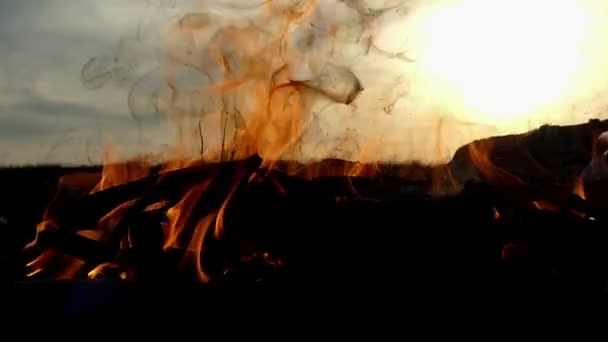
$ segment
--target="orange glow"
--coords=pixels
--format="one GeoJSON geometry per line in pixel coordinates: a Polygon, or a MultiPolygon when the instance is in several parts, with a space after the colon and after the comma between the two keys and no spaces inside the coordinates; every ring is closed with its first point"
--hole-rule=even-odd
{"type": "Polygon", "coordinates": [[[111,145],[106,145],[104,153],[104,166],[100,181],[92,192],[92,193],[104,190],[114,186],[127,183],[144,177],[150,175],[150,162],[143,156],[124,162],[119,158],[113,154],[111,145]]]}
{"type": "Polygon", "coordinates": [[[538,201],[532,201],[533,206],[539,210],[543,210],[556,212],[559,211],[559,207],[549,202],[540,200],[536,200],[538,201]]]}
{"type": "MultiPolygon", "coordinates": [[[[459,147],[473,140],[494,135],[524,132],[544,124],[572,124],[606,116],[604,94],[608,88],[603,76],[608,68],[608,50],[603,43],[608,35],[608,7],[603,0],[572,0],[450,0],[412,1],[390,0],[264,1],[254,2],[207,0],[193,4],[177,3],[151,32],[136,32],[152,36],[151,49],[136,42],[126,52],[154,54],[148,74],[128,74],[136,80],[129,92],[129,106],[134,116],[144,117],[152,111],[167,114],[174,139],[168,139],[172,147],[181,146],[188,156],[199,153],[207,159],[243,158],[256,152],[268,159],[297,160],[301,162],[333,158],[364,162],[417,160],[432,163],[446,162],[459,147]]],[[[86,64],[83,73],[85,80],[100,80],[94,72],[113,70],[114,65],[99,65],[104,58],[97,58],[86,64]]],[[[141,67],[148,70],[147,60],[141,67]]]]}
{"type": "Polygon", "coordinates": [[[493,216],[495,220],[498,220],[500,217],[500,213],[497,208],[494,207],[493,210],[493,216]]]}
{"type": "MultiPolygon", "coordinates": [[[[572,0],[533,1],[452,0],[418,8],[408,18],[405,4],[366,7],[364,1],[270,1],[232,16],[227,5],[212,16],[206,7],[188,11],[178,20],[169,19],[160,30],[158,70],[162,85],[142,95],[167,116],[175,137],[171,162],[164,164],[160,173],[192,166],[211,166],[213,162],[244,159],[257,154],[264,160],[260,166],[310,178],[328,175],[376,177],[380,172],[378,161],[418,160],[434,164],[450,159],[458,147],[489,134],[519,132],[530,115],[535,115],[534,122],[573,121],[564,111],[549,117],[546,110],[580,97],[575,80],[589,80],[587,65],[596,65],[581,53],[589,48],[588,25],[597,21],[587,8],[572,0]],[[403,34],[388,34],[403,27],[403,34]]],[[[143,203],[141,210],[149,212],[172,204],[165,217],[163,249],[177,248],[185,250],[182,267],[194,267],[200,281],[211,281],[200,259],[207,239],[221,239],[227,213],[242,184],[257,180],[245,166],[228,179],[228,189],[219,194],[212,191],[222,174],[205,175],[180,198],[154,203],[143,203]],[[200,208],[198,204],[210,196],[220,199],[220,204],[200,208]]],[[[101,178],[92,194],[150,176],[156,159],[146,154],[124,164],[107,148],[101,178]]],[[[475,166],[476,177],[507,185],[522,184],[522,180],[492,163],[493,144],[483,141],[470,144],[463,156],[475,166]]],[[[93,238],[104,242],[132,209],[142,204],[141,197],[123,202],[99,220],[93,238]]],[[[84,263],[49,250],[27,266],[35,273],[43,271],[54,258],[64,259],[63,275],[73,276],[84,263]]],[[[461,187],[446,169],[434,168],[435,185],[461,187]]],[[[557,211],[558,207],[549,202],[532,201],[537,209],[557,211]]],[[[50,210],[39,229],[54,228],[50,210]]],[[[89,272],[92,278],[115,265],[104,265],[89,272]]],[[[282,196],[287,192],[275,178],[272,184],[282,196]]],[[[574,189],[584,199],[581,179],[574,189]]],[[[121,271],[118,277],[130,279],[128,271],[121,271]]],[[[132,88],[129,106],[137,102],[132,88]]],[[[500,219],[500,212],[493,207],[494,219],[500,219]]],[[[127,236],[121,245],[130,245],[127,236]]],[[[352,193],[358,193],[351,181],[352,193]]]]}
{"type": "Polygon", "coordinates": [[[199,199],[212,181],[212,179],[207,180],[207,181],[195,186],[189,191],[186,194],[176,205],[167,211],[167,215],[168,223],[165,227],[164,249],[172,247],[184,247],[179,245],[179,238],[194,207],[199,199]]]}
{"type": "Polygon", "coordinates": [[[202,282],[209,282],[209,277],[203,269],[201,261],[201,253],[203,249],[203,244],[208,230],[216,217],[217,213],[213,212],[200,219],[202,220],[197,224],[181,264],[182,267],[186,267],[189,263],[193,263],[199,280],[202,282]]]}
{"type": "Polygon", "coordinates": [[[581,176],[577,178],[577,179],[575,182],[575,186],[574,191],[580,198],[585,199],[586,199],[586,197],[584,189],[583,177],[581,176]]]}

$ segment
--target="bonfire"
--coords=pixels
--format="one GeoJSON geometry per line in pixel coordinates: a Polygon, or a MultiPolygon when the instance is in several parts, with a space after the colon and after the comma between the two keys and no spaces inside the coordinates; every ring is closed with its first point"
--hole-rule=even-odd
{"type": "MultiPolygon", "coordinates": [[[[166,114],[177,140],[175,153],[161,156],[146,153],[122,162],[109,156],[101,172],[85,178],[82,174],[66,174],[57,182],[57,191],[42,216],[33,241],[26,246],[26,283],[47,279],[81,279],[143,285],[198,284],[204,287],[341,287],[424,292],[477,293],[490,291],[505,296],[516,291],[603,293],[606,282],[605,189],[608,178],[606,121],[594,120],[573,125],[548,125],[519,129],[495,130],[486,124],[474,125],[476,116],[436,117],[426,126],[401,127],[404,93],[417,90],[400,76],[373,82],[374,70],[383,68],[405,70],[418,59],[374,39],[379,23],[409,15],[408,2],[373,7],[362,1],[317,2],[313,1],[271,1],[258,5],[225,5],[222,13],[249,13],[244,16],[224,16],[203,8],[172,16],[156,28],[153,42],[158,64],[142,72],[134,55],[150,42],[148,22],[141,22],[125,56],[91,58],[82,71],[83,84],[92,89],[116,82],[131,84],[128,101],[133,117],[138,120],[161,113],[166,114]],[[329,122],[352,122],[348,128],[335,132],[325,129],[329,122]]],[[[422,123],[429,112],[412,114],[414,122],[422,123]]],[[[519,102],[502,108],[519,111],[519,102]]]]}

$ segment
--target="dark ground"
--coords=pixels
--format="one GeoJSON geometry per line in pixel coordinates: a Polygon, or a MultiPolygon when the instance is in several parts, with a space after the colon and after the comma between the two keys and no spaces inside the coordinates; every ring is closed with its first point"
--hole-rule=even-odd
{"type": "Polygon", "coordinates": [[[50,166],[27,166],[21,167],[0,168],[0,228],[2,232],[0,242],[0,266],[3,271],[0,274],[1,283],[21,278],[23,274],[22,262],[15,262],[21,254],[20,252],[25,245],[34,238],[36,225],[41,221],[44,212],[56,192],[60,176],[73,173],[91,173],[100,171],[101,167],[72,167],[50,166]]]}
{"type": "Polygon", "coordinates": [[[436,197],[418,182],[396,182],[393,175],[401,173],[396,166],[383,168],[390,174],[373,180],[326,177],[313,181],[298,181],[279,175],[279,183],[287,184],[287,197],[277,196],[269,181],[239,195],[226,223],[226,241],[208,248],[210,254],[220,250],[231,251],[220,265],[205,265],[210,271],[222,276],[217,286],[167,285],[161,281],[139,284],[111,281],[23,281],[25,259],[20,249],[34,238],[35,227],[56,190],[58,177],[66,173],[99,171],[93,168],[31,167],[0,170],[0,212],[2,231],[0,254],[2,283],[8,286],[14,316],[23,318],[46,313],[82,317],[92,313],[122,313],[127,315],[153,307],[175,312],[200,305],[216,308],[236,300],[242,304],[262,301],[271,290],[281,307],[305,304],[328,315],[332,308],[345,309],[353,314],[369,304],[386,313],[385,304],[403,314],[403,308],[426,308],[433,315],[447,307],[457,310],[476,307],[498,311],[515,309],[525,316],[530,304],[560,313],[572,305],[600,308],[606,305],[608,284],[608,233],[603,212],[592,209],[569,190],[556,196],[554,188],[571,189],[574,181],[591,158],[595,123],[580,129],[550,127],[519,138],[499,138],[489,158],[496,167],[491,173],[472,162],[469,154],[460,150],[447,168],[464,187],[461,193],[436,197]],[[262,260],[242,262],[246,246],[253,246],[283,260],[289,267],[279,269],[262,260]],[[552,210],[540,210],[532,205],[532,200],[550,201],[555,204],[552,210]],[[370,189],[365,196],[343,196],[353,183],[357,189],[370,189]],[[513,186],[510,176],[525,180],[525,186],[513,186]]]}

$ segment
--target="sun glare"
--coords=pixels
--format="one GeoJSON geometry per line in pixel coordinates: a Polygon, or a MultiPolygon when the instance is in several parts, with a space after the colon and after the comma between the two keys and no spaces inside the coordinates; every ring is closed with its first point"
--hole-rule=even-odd
{"type": "Polygon", "coordinates": [[[474,121],[502,125],[514,121],[553,105],[576,87],[574,79],[585,67],[584,45],[589,29],[589,13],[581,4],[586,1],[562,0],[513,0],[509,1],[491,0],[460,0],[447,2],[436,2],[437,6],[427,8],[419,17],[414,33],[414,39],[418,41],[417,62],[427,80],[437,89],[443,89],[442,95],[450,104],[452,110],[466,112],[474,121]]]}

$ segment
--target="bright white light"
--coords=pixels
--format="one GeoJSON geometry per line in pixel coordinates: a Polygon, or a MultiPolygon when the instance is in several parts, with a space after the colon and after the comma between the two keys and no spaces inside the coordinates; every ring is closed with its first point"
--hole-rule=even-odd
{"type": "Polygon", "coordinates": [[[423,77],[433,91],[439,92],[452,111],[467,113],[468,119],[498,125],[504,125],[539,111],[560,101],[578,86],[574,81],[586,68],[585,43],[591,32],[589,26],[591,15],[584,1],[564,0],[458,0],[446,2],[439,1],[419,14],[411,32],[418,66],[423,77]]]}

